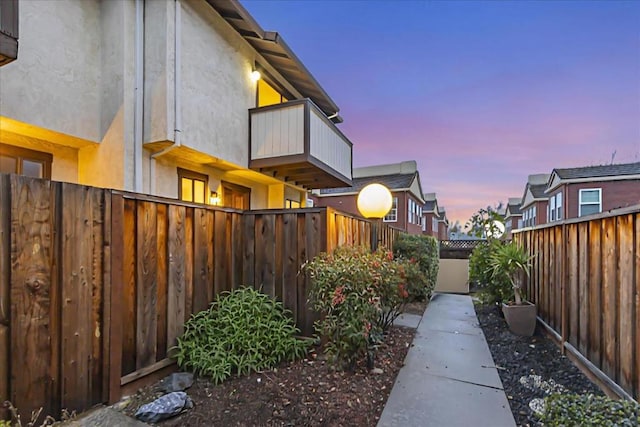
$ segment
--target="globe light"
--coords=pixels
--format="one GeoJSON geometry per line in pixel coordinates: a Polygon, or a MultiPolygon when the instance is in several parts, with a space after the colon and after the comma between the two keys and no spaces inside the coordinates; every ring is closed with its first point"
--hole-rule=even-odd
{"type": "Polygon", "coordinates": [[[255,70],[253,70],[250,75],[250,77],[253,82],[257,82],[261,78],[261,74],[259,71],[255,70]]]}
{"type": "Polygon", "coordinates": [[[359,193],[357,199],[357,207],[360,213],[366,218],[379,219],[384,217],[391,210],[393,201],[391,193],[387,187],[377,183],[366,185],[359,193]]]}

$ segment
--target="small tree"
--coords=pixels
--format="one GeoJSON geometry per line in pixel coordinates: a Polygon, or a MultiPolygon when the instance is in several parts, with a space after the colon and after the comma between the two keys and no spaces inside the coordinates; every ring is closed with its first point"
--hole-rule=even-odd
{"type": "Polygon", "coordinates": [[[495,246],[489,257],[489,262],[493,279],[500,280],[506,279],[512,287],[516,305],[521,305],[524,294],[522,275],[529,275],[531,258],[525,250],[514,242],[495,246]]]}

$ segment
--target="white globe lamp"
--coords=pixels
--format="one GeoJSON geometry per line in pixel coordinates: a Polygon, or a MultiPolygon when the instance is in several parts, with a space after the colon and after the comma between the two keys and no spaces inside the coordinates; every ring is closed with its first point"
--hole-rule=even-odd
{"type": "Polygon", "coordinates": [[[378,183],[374,183],[366,186],[359,192],[357,199],[357,207],[359,211],[365,218],[380,219],[387,215],[392,207],[392,196],[388,188],[378,183]]]}

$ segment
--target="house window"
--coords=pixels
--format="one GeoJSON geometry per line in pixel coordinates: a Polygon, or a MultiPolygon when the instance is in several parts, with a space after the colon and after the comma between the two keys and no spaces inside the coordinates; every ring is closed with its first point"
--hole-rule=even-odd
{"type": "Polygon", "coordinates": [[[555,205],[555,196],[554,196],[549,199],[548,213],[549,211],[549,220],[551,221],[555,221],[555,216],[556,212],[555,205]]]}
{"type": "Polygon", "coordinates": [[[386,222],[397,222],[397,214],[398,208],[397,210],[398,204],[398,198],[394,196],[393,200],[392,207],[388,214],[384,217],[383,221],[386,222]]]}
{"type": "Polygon", "coordinates": [[[250,209],[250,199],[251,189],[239,185],[226,182],[222,182],[223,196],[224,206],[227,207],[239,209],[246,210],[250,209]]]}
{"type": "Polygon", "coordinates": [[[589,215],[601,212],[601,189],[583,189],[579,190],[579,216],[589,215]]]}
{"type": "Polygon", "coordinates": [[[205,203],[206,199],[206,190],[208,187],[208,176],[203,174],[180,168],[178,168],[179,184],[179,199],[185,201],[199,203],[205,203]]]}
{"type": "Polygon", "coordinates": [[[287,199],[285,201],[285,208],[289,209],[300,208],[301,206],[300,202],[298,201],[287,199]]]}
{"type": "Polygon", "coordinates": [[[438,231],[438,221],[436,217],[435,216],[431,218],[432,230],[432,232],[437,233],[438,231]]]}
{"type": "Polygon", "coordinates": [[[562,194],[561,192],[557,194],[556,195],[556,219],[558,220],[562,220],[563,215],[562,214],[562,194]]]}
{"type": "Polygon", "coordinates": [[[533,206],[531,209],[531,216],[530,214],[531,220],[531,226],[535,226],[536,224],[536,209],[537,211],[536,206],[533,206]]]}
{"type": "Polygon", "coordinates": [[[288,100],[278,92],[273,86],[268,83],[263,79],[259,79],[257,85],[257,106],[260,107],[282,103],[288,100]]]}
{"type": "Polygon", "coordinates": [[[11,173],[23,175],[31,177],[40,178],[51,179],[51,172],[52,156],[51,154],[4,144],[0,144],[0,173],[11,173]]]}

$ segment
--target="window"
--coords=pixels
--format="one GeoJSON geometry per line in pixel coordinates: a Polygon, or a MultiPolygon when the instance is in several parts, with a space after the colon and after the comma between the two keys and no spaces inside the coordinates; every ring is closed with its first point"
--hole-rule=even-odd
{"type": "Polygon", "coordinates": [[[407,211],[408,213],[408,223],[412,224],[421,225],[422,223],[422,207],[416,202],[413,199],[409,198],[408,203],[408,207],[407,211]]]}
{"type": "Polygon", "coordinates": [[[285,201],[285,208],[290,209],[296,208],[300,208],[301,206],[300,202],[298,201],[287,199],[285,201]]]}
{"type": "Polygon", "coordinates": [[[536,224],[536,206],[533,206],[531,209],[531,215],[530,213],[531,221],[531,226],[535,226],[536,224]]]}
{"type": "Polygon", "coordinates": [[[208,176],[203,174],[197,173],[186,169],[178,168],[179,184],[179,199],[190,202],[201,203],[206,203],[206,191],[208,187],[208,176]]]}
{"type": "Polygon", "coordinates": [[[273,86],[268,83],[263,79],[259,79],[257,85],[257,106],[260,107],[282,103],[288,100],[277,91],[273,86]]]}
{"type": "Polygon", "coordinates": [[[558,221],[562,219],[562,192],[560,192],[549,198],[549,203],[547,211],[548,218],[549,222],[554,221],[558,221]]]}
{"type": "Polygon", "coordinates": [[[246,210],[250,209],[250,199],[251,189],[239,185],[226,182],[222,182],[223,196],[224,206],[227,207],[239,209],[246,210]]]}
{"type": "Polygon", "coordinates": [[[431,218],[432,230],[432,232],[437,233],[438,231],[438,221],[436,217],[435,216],[431,218]]]}
{"type": "Polygon", "coordinates": [[[11,173],[23,175],[31,177],[40,178],[51,179],[51,172],[52,156],[51,154],[4,144],[0,144],[0,173],[11,173]]]}
{"type": "Polygon", "coordinates": [[[397,214],[398,198],[394,196],[393,200],[392,207],[388,214],[384,217],[383,221],[386,222],[397,222],[397,214]]]}
{"type": "Polygon", "coordinates": [[[563,215],[562,214],[562,192],[561,192],[557,194],[556,195],[556,220],[562,220],[563,215]]]}
{"type": "Polygon", "coordinates": [[[589,215],[601,212],[601,189],[583,189],[579,190],[579,216],[589,215]]]}
{"type": "Polygon", "coordinates": [[[555,195],[549,199],[549,204],[548,208],[549,218],[550,221],[555,221],[555,216],[556,212],[555,205],[555,195]]]}

